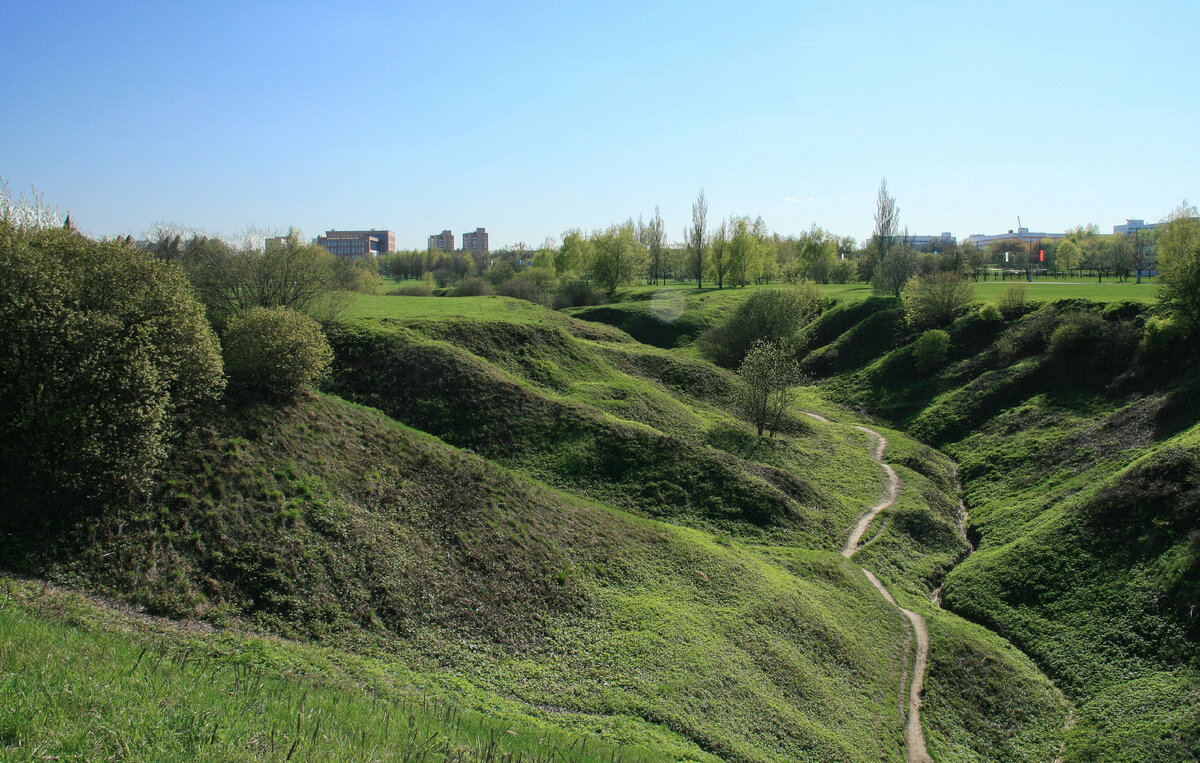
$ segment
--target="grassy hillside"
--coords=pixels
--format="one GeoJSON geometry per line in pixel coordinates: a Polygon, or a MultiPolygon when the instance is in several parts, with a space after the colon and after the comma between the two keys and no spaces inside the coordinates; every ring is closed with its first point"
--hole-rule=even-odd
{"type": "Polygon", "coordinates": [[[886,416],[916,437],[945,450],[960,463],[972,535],[980,548],[949,574],[945,588],[945,606],[1006,636],[1035,659],[1081,709],[1065,755],[1070,760],[1189,760],[1200,748],[1200,712],[1175,710],[1193,704],[1198,684],[1200,621],[1200,515],[1195,485],[1200,484],[1200,402],[1195,348],[1181,344],[1149,357],[1140,346],[1145,309],[1130,303],[1102,305],[1075,300],[1030,306],[1008,321],[988,321],[973,313],[952,325],[950,357],[935,374],[916,372],[907,343],[912,338],[895,309],[883,303],[834,309],[811,332],[807,369],[827,375],[823,387],[830,394],[886,416]],[[1137,714],[1126,704],[1131,696],[1140,697],[1137,714]]]}
{"type": "Polygon", "coordinates": [[[48,754],[127,754],[103,729],[151,727],[127,753],[151,759],[166,733],[149,718],[153,705],[121,698],[179,696],[168,721],[191,729],[167,754],[220,757],[240,743],[279,758],[283,737],[330,744],[312,755],[403,744],[408,737],[362,737],[367,703],[426,696],[412,723],[460,758],[473,759],[504,729],[506,751],[537,757],[550,747],[608,751],[609,758],[691,760],[903,760],[904,674],[911,664],[911,637],[903,616],[876,593],[857,566],[867,563],[885,577],[903,605],[927,613],[933,643],[924,710],[931,750],[942,760],[1048,760],[1058,752],[1068,706],[1044,675],[1006,640],[925,602],[965,549],[950,461],[895,430],[887,455],[905,480],[901,500],[867,534],[875,539],[852,564],[836,553],[857,517],[882,491],[880,472],[850,411],[807,389],[780,437],[761,441],[730,409],[731,376],[702,361],[637,343],[624,333],[512,300],[391,298],[391,312],[331,331],[339,361],[332,388],[374,409],[326,396],[283,407],[234,406],[216,414],[180,446],[155,495],[134,505],[93,508],[0,548],[2,566],[144,606],[152,613],[230,627],[213,638],[236,641],[229,651],[198,645],[207,635],[138,626],[84,601],[46,607],[25,588],[1,617],[0,671],[25,674],[31,642],[59,638],[95,659],[39,675],[3,741],[7,758],[48,754]],[[280,741],[267,750],[251,728],[230,719],[228,737],[211,735],[226,707],[218,696],[187,691],[194,675],[220,674],[229,654],[252,653],[265,694],[250,689],[234,668],[230,697],[263,710],[280,741]],[[304,716],[297,732],[282,732],[314,675],[330,677],[323,720],[340,728],[325,741],[304,716]],[[77,711],[71,696],[53,697],[85,681],[95,684],[96,721],[72,737],[64,719],[77,711]],[[138,673],[141,648],[170,660],[179,683],[138,673]],[[823,413],[830,424],[802,416],[801,409],[823,413]]]}

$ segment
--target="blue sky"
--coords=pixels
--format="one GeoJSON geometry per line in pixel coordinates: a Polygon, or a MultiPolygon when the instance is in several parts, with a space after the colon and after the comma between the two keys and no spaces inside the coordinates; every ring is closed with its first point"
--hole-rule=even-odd
{"type": "Polygon", "coordinates": [[[387,227],[397,232],[400,247],[423,247],[429,233],[489,228],[493,247],[523,241],[534,245],[571,227],[596,228],[661,208],[670,238],[679,239],[698,189],[705,188],[712,220],[731,214],[761,215],[778,233],[798,233],[815,223],[842,235],[869,236],[878,184],[885,176],[910,233],[995,233],[1023,224],[1042,232],[1095,221],[1103,231],[1131,216],[1157,221],[1186,197],[1195,202],[1200,181],[1200,2],[990,2],[532,3],[6,3],[0,13],[0,175],[16,194],[34,185],[92,235],[142,234],[158,221],[219,233],[298,226],[310,237],[327,228],[387,227]]]}

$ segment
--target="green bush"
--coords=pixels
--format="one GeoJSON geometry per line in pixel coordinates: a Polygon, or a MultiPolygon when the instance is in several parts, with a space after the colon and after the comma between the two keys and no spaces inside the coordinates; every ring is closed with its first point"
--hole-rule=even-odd
{"type": "Polygon", "coordinates": [[[1018,283],[1008,287],[998,303],[998,308],[1006,319],[1016,317],[1024,313],[1026,308],[1028,290],[1026,284],[1018,283]]]}
{"type": "Polygon", "coordinates": [[[994,302],[983,303],[979,310],[980,319],[990,322],[995,322],[1003,320],[1003,316],[1000,310],[994,302]]]}
{"type": "Polygon", "coordinates": [[[922,277],[916,276],[909,280],[901,294],[906,321],[915,328],[930,328],[949,325],[956,318],[967,311],[974,297],[974,290],[970,282],[955,273],[939,272],[922,277]]]}
{"type": "Polygon", "coordinates": [[[1107,333],[1107,324],[1100,316],[1093,313],[1077,313],[1068,316],[1060,326],[1051,334],[1048,350],[1051,356],[1060,357],[1080,353],[1091,353],[1104,346],[1107,333]]]}
{"type": "Polygon", "coordinates": [[[794,287],[758,290],[744,300],[724,323],[709,330],[700,339],[702,351],[717,364],[729,368],[738,366],[756,340],[762,340],[772,343],[793,341],[798,331],[820,313],[824,305],[823,298],[813,285],[803,284],[794,287]]]}
{"type": "Polygon", "coordinates": [[[5,218],[0,220],[0,382],[0,476],[4,507],[16,518],[24,505],[38,508],[24,517],[31,520],[46,516],[51,505],[70,506],[128,496],[148,488],[174,436],[205,403],[218,399],[224,386],[218,343],[180,268],[121,242],[97,242],[62,228],[18,228],[5,218]]]}
{"type": "Polygon", "coordinates": [[[1173,318],[1155,317],[1147,321],[1141,347],[1148,356],[1157,356],[1182,343],[1188,333],[1173,318]]]}
{"type": "Polygon", "coordinates": [[[229,322],[223,344],[226,368],[233,387],[245,393],[275,401],[288,401],[307,393],[328,373],[332,359],[332,350],[318,323],[308,316],[287,308],[253,308],[235,316],[229,322]]]}
{"type": "Polygon", "coordinates": [[[479,277],[468,277],[461,280],[456,287],[449,292],[447,296],[456,297],[464,297],[483,296],[495,294],[489,282],[479,277]]]}
{"type": "Polygon", "coordinates": [[[915,364],[920,371],[926,372],[934,370],[945,362],[950,344],[950,336],[946,331],[938,329],[931,329],[924,332],[912,345],[912,351],[915,364]]]}
{"type": "Polygon", "coordinates": [[[420,280],[411,283],[407,283],[390,292],[389,295],[398,296],[431,296],[433,291],[434,279],[432,273],[426,272],[420,280]]]}

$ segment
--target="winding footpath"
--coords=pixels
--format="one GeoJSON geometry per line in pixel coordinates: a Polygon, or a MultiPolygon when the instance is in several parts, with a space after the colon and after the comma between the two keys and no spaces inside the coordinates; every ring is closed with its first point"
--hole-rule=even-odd
{"type": "MultiPolygon", "coordinates": [[[[887,601],[897,608],[912,624],[916,637],[916,652],[909,689],[908,710],[905,728],[905,743],[908,763],[934,763],[928,754],[920,719],[921,694],[928,660],[929,638],[927,627],[922,616],[899,605],[880,580],[869,570],[862,568],[863,574],[887,601]]],[[[860,518],[841,551],[843,557],[851,559],[861,547],[860,543],[863,535],[879,513],[893,505],[899,494],[901,482],[894,469],[883,461],[883,455],[888,443],[887,439],[874,430],[863,426],[854,427],[876,440],[871,456],[884,470],[887,482],[883,501],[872,507],[860,518]]],[[[809,417],[829,424],[829,419],[814,413],[806,413],[809,417]]]]}

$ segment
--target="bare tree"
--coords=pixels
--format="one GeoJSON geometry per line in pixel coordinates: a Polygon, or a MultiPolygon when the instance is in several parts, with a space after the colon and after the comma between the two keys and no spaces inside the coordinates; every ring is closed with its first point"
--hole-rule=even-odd
{"type": "Polygon", "coordinates": [[[706,226],[707,212],[707,204],[703,189],[701,189],[696,200],[692,206],[692,225],[684,230],[685,247],[688,253],[688,263],[697,279],[697,287],[701,289],[705,263],[705,253],[707,242],[706,226]]]}
{"type": "Polygon", "coordinates": [[[878,193],[876,211],[874,217],[874,228],[871,242],[872,266],[871,280],[874,281],[875,272],[883,265],[896,242],[898,230],[898,211],[895,198],[888,195],[886,178],[882,178],[878,193]]]}

